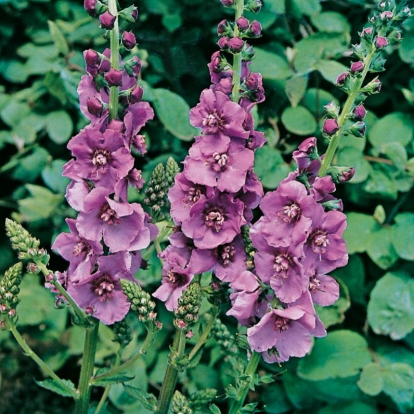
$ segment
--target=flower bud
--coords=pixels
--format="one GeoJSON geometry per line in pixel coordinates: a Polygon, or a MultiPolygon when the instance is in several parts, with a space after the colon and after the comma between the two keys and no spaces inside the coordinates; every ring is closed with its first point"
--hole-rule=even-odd
{"type": "Polygon", "coordinates": [[[385,11],[380,14],[380,18],[382,21],[386,21],[386,22],[392,19],[393,17],[393,13],[390,11],[385,11]]]}
{"type": "Polygon", "coordinates": [[[132,90],[132,91],[129,97],[129,100],[131,104],[133,104],[141,101],[143,96],[143,88],[138,85],[132,90]]]}
{"type": "Polygon", "coordinates": [[[248,0],[246,6],[245,4],[245,9],[254,13],[256,13],[260,12],[261,8],[262,8],[263,4],[262,0],[248,0]]]}
{"type": "Polygon", "coordinates": [[[344,85],[346,81],[349,77],[350,76],[349,72],[345,72],[341,74],[337,77],[335,84],[336,82],[336,85],[340,86],[344,85]]]}
{"type": "Polygon", "coordinates": [[[329,136],[331,136],[335,134],[339,129],[339,126],[336,119],[329,119],[329,118],[325,120],[325,121],[322,129],[323,133],[329,136]]]}
{"type": "Polygon", "coordinates": [[[403,20],[412,15],[411,10],[409,7],[404,7],[403,9],[399,11],[395,17],[396,20],[403,20]]]}
{"type": "Polygon", "coordinates": [[[347,131],[356,137],[360,138],[364,137],[366,130],[366,125],[364,122],[360,121],[354,123],[351,127],[347,129],[347,131]]]}
{"type": "Polygon", "coordinates": [[[233,34],[233,30],[231,26],[228,22],[227,20],[223,20],[218,24],[217,29],[217,33],[219,37],[232,35],[233,34]]]}
{"type": "Polygon", "coordinates": [[[367,93],[365,94],[371,95],[380,92],[382,85],[381,81],[377,78],[375,78],[367,84],[367,85],[360,89],[360,92],[367,93]]]}
{"type": "Polygon", "coordinates": [[[260,23],[256,20],[254,20],[250,25],[248,32],[248,34],[252,37],[257,37],[261,36],[262,31],[262,27],[260,23]]]}
{"type": "Polygon", "coordinates": [[[230,52],[236,54],[241,52],[243,48],[244,42],[245,44],[244,40],[238,37],[234,37],[230,39],[228,43],[228,47],[230,52]]]}
{"type": "Polygon", "coordinates": [[[135,35],[131,32],[123,32],[122,37],[122,44],[124,45],[125,49],[130,50],[136,45],[136,39],[135,35]]]}
{"type": "Polygon", "coordinates": [[[89,15],[93,17],[96,16],[96,8],[97,0],[84,0],[84,7],[86,11],[89,15]]]}
{"type": "Polygon", "coordinates": [[[138,17],[139,13],[138,12],[138,8],[134,6],[133,7],[131,12],[131,16],[134,21],[136,21],[138,17]]]}
{"type": "Polygon", "coordinates": [[[139,73],[141,70],[142,64],[140,60],[137,56],[135,56],[130,60],[124,63],[124,68],[127,73],[130,77],[137,77],[139,73]]]}
{"type": "Polygon", "coordinates": [[[364,67],[364,63],[361,61],[357,61],[359,62],[354,62],[351,64],[350,71],[353,74],[359,73],[363,71],[364,67]]]}
{"type": "Polygon", "coordinates": [[[324,106],[325,113],[327,117],[328,118],[338,119],[339,113],[340,107],[333,101],[328,104],[324,106]]]}
{"type": "Polygon", "coordinates": [[[240,31],[246,31],[249,27],[249,20],[242,16],[236,20],[236,23],[240,31]]]}
{"type": "Polygon", "coordinates": [[[104,77],[107,82],[109,87],[116,86],[121,86],[122,84],[122,71],[114,69],[110,69],[109,72],[105,73],[104,77]]]}
{"type": "Polygon", "coordinates": [[[373,28],[371,27],[367,27],[365,28],[364,28],[360,34],[360,36],[364,38],[368,38],[368,39],[372,36],[373,30],[373,28]]]}
{"type": "Polygon", "coordinates": [[[258,89],[259,85],[259,78],[257,73],[254,73],[250,72],[245,80],[245,85],[249,91],[255,91],[258,89]]]}
{"type": "Polygon", "coordinates": [[[364,106],[362,105],[358,105],[353,109],[352,114],[353,119],[360,121],[361,120],[366,116],[367,112],[364,106]]]}
{"type": "Polygon", "coordinates": [[[91,98],[90,97],[87,101],[87,109],[90,114],[96,116],[100,116],[102,112],[103,106],[102,102],[97,98],[95,97],[91,98]]]}
{"type": "Polygon", "coordinates": [[[332,211],[330,210],[339,211],[343,211],[343,204],[341,199],[333,199],[322,203],[323,208],[324,206],[325,211],[332,211]]]}
{"type": "Polygon", "coordinates": [[[377,50],[382,49],[388,45],[388,39],[382,36],[378,36],[375,40],[375,46],[377,50]]]}
{"type": "Polygon", "coordinates": [[[402,36],[401,31],[394,30],[388,35],[387,39],[388,38],[389,43],[394,43],[399,42],[402,40],[402,36]]]}
{"type": "Polygon", "coordinates": [[[107,11],[100,15],[99,19],[100,21],[101,27],[104,29],[110,30],[113,29],[116,18],[116,16],[112,15],[107,9],[107,11]]]}
{"type": "Polygon", "coordinates": [[[223,6],[228,7],[230,7],[234,5],[235,4],[235,0],[220,0],[223,5],[223,6]]]}
{"type": "Polygon", "coordinates": [[[332,180],[335,184],[342,183],[346,182],[351,180],[354,175],[355,171],[356,170],[352,167],[348,167],[330,166],[326,174],[331,176],[332,180]]]}
{"type": "Polygon", "coordinates": [[[253,47],[246,42],[242,51],[242,60],[248,62],[252,60],[254,58],[255,54],[253,47]]]}
{"type": "Polygon", "coordinates": [[[218,46],[219,46],[221,50],[225,51],[228,50],[229,46],[229,41],[230,39],[226,36],[222,37],[218,40],[218,46]]]}
{"type": "Polygon", "coordinates": [[[95,50],[91,49],[84,51],[84,56],[85,62],[87,66],[94,69],[98,68],[101,62],[101,59],[99,55],[95,50]]]}

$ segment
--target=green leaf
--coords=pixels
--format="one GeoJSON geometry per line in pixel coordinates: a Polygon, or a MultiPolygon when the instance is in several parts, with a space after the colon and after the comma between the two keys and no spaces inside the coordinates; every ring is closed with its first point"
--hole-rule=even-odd
{"type": "Polygon", "coordinates": [[[263,11],[266,9],[269,9],[272,13],[279,14],[285,14],[286,11],[285,2],[284,0],[268,0],[266,3],[266,7],[263,11]]]}
{"type": "Polygon", "coordinates": [[[308,80],[307,76],[294,76],[286,81],[285,91],[288,98],[291,104],[291,106],[295,108],[302,99],[306,91],[308,80]]]}
{"type": "MultiPolygon", "coordinates": [[[[346,146],[339,151],[338,156],[338,165],[342,165],[355,168],[355,174],[350,182],[354,184],[360,183],[366,180],[372,170],[372,168],[368,161],[364,157],[363,153],[360,149],[350,146],[346,146]]],[[[357,138],[353,138],[356,140],[357,138]]]]}
{"type": "Polygon", "coordinates": [[[410,64],[414,63],[414,32],[410,31],[404,35],[404,40],[399,48],[399,54],[401,59],[405,62],[409,64],[410,64]]]}
{"type": "Polygon", "coordinates": [[[66,56],[69,52],[69,48],[66,40],[62,32],[58,26],[52,21],[48,20],[49,30],[52,38],[57,50],[64,56],[66,56]]]}
{"type": "Polygon", "coordinates": [[[338,403],[330,404],[320,410],[319,410],[317,414],[374,414],[378,414],[377,409],[371,405],[360,401],[352,401],[354,402],[344,403],[342,402],[338,403]]]}
{"type": "Polygon", "coordinates": [[[16,164],[12,173],[12,177],[18,180],[25,182],[34,182],[40,174],[45,165],[46,165],[50,155],[43,147],[35,147],[28,155],[18,160],[19,162],[16,164]]]}
{"type": "Polygon", "coordinates": [[[318,120],[324,113],[323,106],[333,101],[337,104],[339,103],[337,99],[330,93],[322,89],[316,88],[309,88],[306,92],[303,101],[303,105],[309,109],[315,116],[318,120]]]}
{"type": "Polygon", "coordinates": [[[265,146],[257,150],[255,154],[255,170],[265,188],[275,189],[281,180],[284,179],[291,170],[288,164],[284,161],[280,152],[266,145],[265,146]]]}
{"type": "Polygon", "coordinates": [[[168,13],[163,15],[162,20],[162,24],[167,28],[170,33],[174,32],[177,29],[182,25],[182,21],[181,14],[180,15],[181,10],[176,10],[172,13],[168,13]]]}
{"type": "Polygon", "coordinates": [[[368,363],[363,369],[360,379],[357,383],[360,389],[366,394],[370,396],[374,396],[379,394],[383,389],[384,383],[383,379],[380,365],[377,363],[368,363]]]}
{"type": "Polygon", "coordinates": [[[292,76],[292,72],[287,61],[287,60],[276,54],[260,48],[255,48],[255,57],[251,64],[251,72],[260,72],[264,80],[281,80],[289,78],[292,76]]]}
{"type": "Polygon", "coordinates": [[[53,379],[47,379],[43,381],[35,381],[38,385],[42,387],[58,394],[64,397],[72,397],[76,394],[76,390],[75,386],[72,381],[63,379],[62,380],[72,391],[72,392],[65,387],[64,386],[53,379]]]}
{"type": "Polygon", "coordinates": [[[4,61],[0,63],[1,74],[3,78],[10,82],[17,83],[24,83],[27,79],[29,75],[26,68],[24,64],[17,60],[11,59],[13,60],[4,61]]]}
{"type": "Polygon", "coordinates": [[[349,254],[357,253],[361,253],[365,252],[370,240],[372,233],[380,228],[377,222],[372,216],[360,213],[351,212],[347,214],[347,227],[343,235],[346,242],[347,248],[349,254]]]}
{"type": "Polygon", "coordinates": [[[294,108],[290,107],[286,108],[283,112],[281,118],[282,122],[288,131],[298,135],[309,135],[315,132],[317,128],[317,124],[315,119],[309,110],[302,106],[298,106],[294,108]]]}
{"type": "Polygon", "coordinates": [[[23,119],[30,113],[31,109],[27,103],[20,102],[12,98],[7,105],[1,110],[0,115],[2,119],[8,126],[12,127],[20,123],[22,119],[23,119]]]}
{"type": "Polygon", "coordinates": [[[396,363],[384,368],[382,373],[384,381],[384,393],[390,396],[403,413],[406,409],[412,409],[414,405],[414,368],[408,365],[400,363],[396,363]]]}
{"type": "Polygon", "coordinates": [[[373,216],[374,218],[380,225],[384,224],[384,223],[386,219],[386,213],[384,207],[381,205],[377,205],[374,212],[373,216]]]}
{"type": "Polygon", "coordinates": [[[338,62],[331,60],[320,60],[315,65],[315,69],[319,71],[323,77],[325,79],[333,84],[335,84],[338,76],[342,73],[347,71],[348,69],[346,66],[338,62]]]}
{"type": "Polygon", "coordinates": [[[67,142],[71,136],[73,129],[73,123],[70,117],[67,112],[62,110],[60,111],[55,111],[48,114],[46,118],[46,128],[51,139],[53,141],[57,144],[63,144],[67,142]]]}
{"type": "MultiPolygon", "coordinates": [[[[134,376],[127,375],[122,373],[116,373],[112,375],[103,379],[92,379],[92,383],[94,386],[98,386],[105,387],[109,385],[127,382],[133,380],[134,376]]],[[[105,368],[104,369],[100,369],[95,373],[95,377],[98,377],[103,374],[111,370],[105,368]]]]}
{"type": "Polygon", "coordinates": [[[375,333],[384,335],[388,335],[395,340],[402,339],[414,329],[414,280],[410,276],[403,272],[389,272],[378,281],[371,293],[371,298],[368,305],[368,320],[370,325],[375,333]]]}
{"type": "Polygon", "coordinates": [[[403,146],[407,145],[413,138],[413,118],[406,114],[399,112],[394,112],[389,114],[378,120],[368,132],[368,136],[369,140],[373,146],[381,148],[382,145],[392,143],[399,143],[403,146]]]}
{"type": "Polygon", "coordinates": [[[414,245],[413,241],[414,227],[414,213],[401,213],[396,216],[395,219],[396,224],[393,228],[393,232],[392,243],[396,252],[401,259],[410,260],[414,260],[414,245]]]}
{"type": "Polygon", "coordinates": [[[384,227],[372,233],[371,233],[366,250],[371,260],[381,268],[385,270],[391,267],[398,260],[398,256],[394,248],[392,243],[393,239],[393,229],[389,227],[384,227]]]}
{"type": "Polygon", "coordinates": [[[320,3],[319,0],[293,0],[293,2],[298,9],[299,9],[302,14],[305,14],[311,16],[317,15],[321,10],[322,8],[320,3]]]}
{"type": "Polygon", "coordinates": [[[390,142],[380,146],[380,152],[386,155],[393,163],[394,167],[401,171],[405,171],[406,164],[408,159],[407,154],[405,147],[401,144],[397,142],[390,142]]]}
{"type": "Polygon", "coordinates": [[[311,19],[312,24],[320,31],[339,33],[344,32],[350,32],[350,25],[345,17],[339,13],[330,11],[327,12],[323,12],[319,14],[312,16],[311,19]]]}
{"type": "Polygon", "coordinates": [[[123,386],[126,392],[133,397],[139,400],[145,408],[151,411],[155,411],[157,406],[157,400],[155,396],[146,392],[141,389],[124,384],[123,385],[123,386]]]}
{"type": "Polygon", "coordinates": [[[281,384],[276,383],[269,387],[263,387],[260,393],[260,398],[265,406],[265,412],[271,414],[280,414],[290,412],[292,408],[281,384]]]}
{"type": "Polygon", "coordinates": [[[363,368],[367,363],[371,362],[371,357],[366,340],[361,336],[355,332],[347,330],[340,330],[329,333],[327,337],[322,339],[316,339],[314,347],[309,355],[299,361],[298,370],[298,375],[302,378],[314,381],[323,380],[331,378],[343,378],[350,377],[359,373],[359,370],[363,368]]]}
{"type": "Polygon", "coordinates": [[[219,408],[215,404],[211,404],[209,407],[210,412],[214,414],[221,414],[221,412],[219,408]]]}
{"type": "Polygon", "coordinates": [[[153,104],[158,117],[159,117],[165,128],[173,135],[182,140],[188,141],[192,139],[199,131],[191,126],[189,122],[189,106],[183,98],[176,94],[166,89],[153,89],[154,96],[155,98],[153,104]]]}
{"type": "Polygon", "coordinates": [[[64,194],[67,186],[71,179],[62,176],[62,169],[66,161],[58,159],[55,160],[53,160],[51,164],[46,165],[41,174],[42,178],[47,186],[52,190],[57,193],[64,194]]]}

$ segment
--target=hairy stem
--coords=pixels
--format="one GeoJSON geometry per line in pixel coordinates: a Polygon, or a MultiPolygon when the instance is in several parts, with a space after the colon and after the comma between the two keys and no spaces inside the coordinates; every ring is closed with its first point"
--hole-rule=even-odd
{"type": "MultiPolygon", "coordinates": [[[[113,28],[110,32],[110,44],[111,56],[110,61],[111,65],[111,69],[119,70],[119,30],[118,13],[116,0],[108,0],[108,6],[109,12],[116,17],[113,28]]],[[[110,120],[118,118],[118,108],[119,88],[115,86],[110,87],[109,112],[109,116],[110,120]]]]}
{"type": "Polygon", "coordinates": [[[94,326],[86,329],[86,333],[82,363],[78,387],[78,397],[75,406],[75,414],[87,414],[91,391],[91,379],[93,372],[98,338],[99,322],[98,320],[94,320],[94,326]]]}
{"type": "Polygon", "coordinates": [[[258,365],[260,361],[261,355],[253,351],[249,361],[249,362],[245,370],[244,375],[247,378],[240,381],[237,391],[236,397],[233,401],[228,414],[238,414],[243,405],[247,395],[250,386],[252,381],[252,378],[256,371],[258,365]]]}
{"type": "Polygon", "coordinates": [[[20,334],[16,328],[13,322],[6,315],[6,321],[7,327],[11,332],[14,337],[24,352],[24,354],[31,358],[41,369],[41,370],[55,381],[64,389],[74,398],[76,398],[76,391],[59,378],[51,368],[33,351],[20,334]]]}

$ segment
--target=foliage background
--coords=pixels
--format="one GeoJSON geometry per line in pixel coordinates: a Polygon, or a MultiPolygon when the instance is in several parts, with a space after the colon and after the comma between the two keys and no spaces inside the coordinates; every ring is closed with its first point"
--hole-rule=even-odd
{"type": "MultiPolygon", "coordinates": [[[[366,139],[343,138],[335,164],[356,167],[352,182],[338,189],[349,220],[345,236],[350,255],[349,266],[334,273],[341,286],[341,298],[334,306],[318,310],[329,331],[328,337],[316,340],[311,354],[301,360],[294,360],[282,366],[261,364],[259,372],[275,374],[276,381],[251,393],[251,401],[260,400],[268,414],[289,413],[414,413],[414,206],[412,193],[414,170],[413,112],[414,98],[414,21],[411,17],[404,26],[404,40],[398,49],[387,49],[387,71],[379,76],[383,84],[381,93],[366,100],[368,130],[366,139]]],[[[10,216],[21,223],[48,248],[56,235],[66,229],[64,218],[74,214],[63,200],[67,180],[59,174],[70,155],[65,143],[87,123],[78,110],[76,87],[83,72],[82,50],[91,48],[102,51],[106,43],[96,21],[86,14],[80,0],[4,0],[0,2],[0,127],[1,221],[10,216]]],[[[264,29],[263,38],[253,42],[257,53],[251,69],[262,72],[267,98],[255,115],[260,129],[265,132],[268,142],[256,155],[256,170],[267,190],[272,190],[292,168],[291,153],[304,138],[317,135],[321,148],[324,144],[319,132],[324,105],[330,101],[343,102],[346,96],[333,85],[334,79],[350,64],[351,44],[358,43],[358,35],[376,4],[370,0],[267,0],[258,18],[264,29]]],[[[140,47],[131,51],[140,55],[145,67],[142,74],[145,97],[154,106],[157,118],[146,127],[149,152],[136,160],[147,178],[156,164],[172,156],[178,161],[183,161],[195,131],[188,123],[188,109],[197,103],[200,92],[210,84],[207,66],[212,52],[216,50],[216,25],[228,15],[217,0],[139,0],[139,24],[125,28],[135,31],[140,47]]],[[[53,298],[33,276],[24,279],[19,325],[30,343],[53,367],[75,381],[81,352],[79,331],[71,326],[67,312],[53,310],[53,298]]],[[[7,334],[0,332],[1,396],[0,412],[39,413],[71,412],[71,404],[37,387],[33,380],[43,378],[7,334]]],[[[224,386],[232,380],[218,346],[211,342],[199,364],[181,376],[182,390],[190,393],[197,388],[217,387],[222,395],[224,386]]],[[[172,334],[164,329],[159,344],[134,369],[136,386],[155,390],[161,381],[172,334]]],[[[112,387],[110,412],[148,413],[143,407],[117,387],[112,387]]],[[[153,252],[149,251],[150,269],[137,275],[150,292],[159,282],[159,266],[153,252]]],[[[109,328],[100,330],[102,342],[98,355],[98,363],[104,365],[116,350],[109,328]]],[[[4,234],[0,234],[0,272],[4,272],[16,259],[4,234]]],[[[136,325],[131,354],[141,339],[142,329],[136,325]]],[[[53,255],[52,268],[64,270],[65,262],[53,255]]],[[[161,318],[167,322],[169,316],[159,307],[161,318]]],[[[142,201],[143,194],[131,194],[132,198],[142,201]]],[[[122,6],[133,4],[132,0],[124,0],[122,6]]]]}

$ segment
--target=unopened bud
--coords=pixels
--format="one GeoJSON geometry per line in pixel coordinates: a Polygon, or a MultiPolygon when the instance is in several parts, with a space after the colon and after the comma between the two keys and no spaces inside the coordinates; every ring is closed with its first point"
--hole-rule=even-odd
{"type": "Polygon", "coordinates": [[[388,45],[388,39],[382,36],[378,36],[375,40],[375,47],[378,49],[382,49],[388,45]]]}
{"type": "Polygon", "coordinates": [[[236,23],[240,31],[246,31],[249,27],[249,20],[242,16],[243,17],[239,17],[236,21],[236,23]]]}
{"type": "Polygon", "coordinates": [[[89,49],[84,52],[84,56],[85,60],[87,66],[91,68],[98,68],[101,62],[101,59],[99,55],[95,50],[89,49]]]}
{"type": "Polygon", "coordinates": [[[129,97],[129,100],[131,104],[133,104],[141,101],[143,96],[143,88],[138,85],[132,90],[132,91],[129,97]]]}
{"type": "Polygon", "coordinates": [[[254,20],[250,25],[249,29],[247,33],[250,37],[260,37],[262,32],[262,27],[260,23],[256,20],[254,20]]]}
{"type": "Polygon", "coordinates": [[[235,0],[220,0],[223,5],[223,6],[228,7],[230,7],[234,5],[235,4],[235,0]]]}
{"type": "Polygon", "coordinates": [[[256,13],[260,12],[260,11],[263,6],[263,1],[261,0],[248,0],[246,6],[245,4],[245,9],[254,13],[256,13]]]}
{"type": "Polygon", "coordinates": [[[217,32],[218,36],[222,37],[223,36],[229,36],[233,34],[233,30],[231,26],[228,22],[227,20],[223,20],[218,24],[217,28],[217,32]]]}
{"type": "Polygon", "coordinates": [[[326,202],[322,203],[322,205],[326,211],[330,211],[332,210],[339,211],[343,211],[343,204],[341,199],[333,199],[326,202]]]}
{"type": "Polygon", "coordinates": [[[377,78],[375,78],[367,84],[367,85],[360,89],[360,91],[369,95],[377,93],[379,93],[381,89],[382,85],[381,81],[377,78]]]}
{"type": "Polygon", "coordinates": [[[351,180],[355,173],[355,169],[352,167],[346,167],[332,166],[328,168],[327,174],[331,176],[332,180],[335,184],[347,182],[347,181],[351,180]]]}
{"type": "Polygon", "coordinates": [[[352,114],[353,119],[360,121],[366,116],[367,112],[364,106],[362,105],[358,105],[353,109],[352,114]]]}
{"type": "Polygon", "coordinates": [[[136,38],[133,32],[123,32],[122,37],[122,44],[124,45],[125,49],[130,50],[136,45],[136,38]]]}
{"type": "Polygon", "coordinates": [[[354,62],[351,64],[350,71],[353,75],[354,74],[362,72],[364,68],[364,63],[361,61],[356,61],[358,62],[354,62]]]}
{"type": "Polygon", "coordinates": [[[373,28],[371,27],[367,27],[365,28],[364,28],[360,34],[360,36],[364,38],[368,38],[368,39],[372,36],[373,30],[373,28]]]}
{"type": "Polygon", "coordinates": [[[327,118],[337,119],[339,114],[340,107],[333,101],[323,107],[325,111],[327,118]]]}
{"type": "Polygon", "coordinates": [[[96,8],[97,0],[84,0],[84,7],[86,11],[89,15],[93,17],[97,15],[96,8]]]}
{"type": "Polygon", "coordinates": [[[393,13],[390,11],[385,11],[380,14],[380,19],[383,21],[388,21],[392,19],[393,17],[393,13]]]}
{"type": "Polygon", "coordinates": [[[356,137],[360,138],[364,137],[366,130],[366,125],[364,122],[360,121],[354,123],[351,127],[347,129],[347,131],[356,137]]]}
{"type": "Polygon", "coordinates": [[[329,136],[333,136],[339,129],[339,127],[338,123],[336,119],[329,119],[329,118],[325,120],[325,121],[322,129],[323,133],[329,136]]]}
{"type": "Polygon", "coordinates": [[[95,97],[91,98],[90,97],[87,101],[87,109],[90,114],[96,116],[100,116],[102,112],[103,106],[102,102],[97,98],[95,97]]]}
{"type": "Polygon", "coordinates": [[[122,71],[114,69],[110,69],[110,71],[106,73],[105,73],[104,77],[109,87],[117,86],[121,86],[122,84],[122,71]]]}
{"type": "Polygon", "coordinates": [[[228,47],[230,52],[236,54],[241,52],[243,48],[244,42],[245,44],[244,40],[238,37],[234,37],[230,39],[228,43],[228,47]]]}
{"type": "Polygon", "coordinates": [[[108,10],[101,14],[99,18],[101,26],[104,29],[109,30],[113,29],[116,18],[116,16],[112,15],[108,10]]]}

